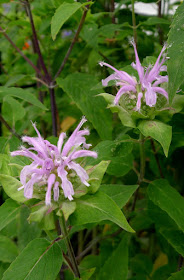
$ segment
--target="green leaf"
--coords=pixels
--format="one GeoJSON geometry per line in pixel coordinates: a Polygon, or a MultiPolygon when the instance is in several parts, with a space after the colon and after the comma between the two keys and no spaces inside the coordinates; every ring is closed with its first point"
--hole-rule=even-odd
{"type": "Polygon", "coordinates": [[[36,280],[34,279],[41,280],[45,279],[50,280],[54,280],[59,272],[62,264],[63,258],[61,250],[59,246],[55,241],[55,243],[51,243],[45,239],[36,239],[31,241],[27,246],[10,266],[4,274],[2,280],[36,280]]]}
{"type": "Polygon", "coordinates": [[[169,99],[171,103],[174,96],[175,96],[176,92],[183,82],[184,62],[184,30],[183,26],[184,16],[184,3],[182,3],[178,8],[176,11],[171,27],[168,37],[168,55],[170,58],[168,61],[168,68],[169,82],[168,86],[169,94],[169,99]]]}
{"type": "Polygon", "coordinates": [[[76,202],[74,201],[64,201],[61,206],[60,210],[56,213],[58,216],[62,216],[63,213],[64,216],[66,221],[67,221],[70,215],[75,211],[76,207],[76,202]]]}
{"type": "Polygon", "coordinates": [[[39,228],[38,223],[28,223],[28,219],[30,212],[29,208],[27,206],[23,205],[22,205],[20,210],[20,214],[18,220],[17,230],[18,234],[18,245],[20,250],[21,250],[31,241],[36,238],[39,238],[41,233],[41,229],[39,228]]]}
{"type": "Polygon", "coordinates": [[[151,136],[151,137],[159,142],[163,148],[165,155],[168,156],[168,152],[172,137],[172,127],[161,122],[156,120],[152,121],[153,120],[143,120],[139,122],[138,127],[138,128],[142,134],[146,137],[151,136]]]}
{"type": "Polygon", "coordinates": [[[106,109],[106,103],[102,97],[98,97],[95,95],[99,94],[99,89],[93,90],[94,85],[98,83],[97,79],[93,76],[88,74],[80,73],[75,73],[67,76],[64,80],[58,78],[57,81],[58,85],[63,89],[76,104],[82,112],[93,125],[102,139],[104,140],[108,139],[112,139],[112,115],[110,111],[106,109]]]}
{"type": "Polygon", "coordinates": [[[0,261],[10,263],[16,258],[18,254],[18,250],[17,247],[12,240],[5,236],[1,235],[0,236],[0,261]]]}
{"type": "Polygon", "coordinates": [[[56,38],[56,36],[63,25],[76,11],[82,7],[82,6],[80,3],[76,2],[74,3],[64,3],[59,6],[56,11],[53,17],[52,16],[51,27],[51,35],[53,40],[57,39],[56,38]]]}
{"type": "Polygon", "coordinates": [[[89,170],[87,171],[90,171],[89,178],[88,183],[89,181],[90,186],[88,188],[88,192],[91,193],[95,193],[99,188],[102,181],[104,175],[110,162],[111,161],[101,161],[99,164],[93,167],[89,170]]]}
{"type": "Polygon", "coordinates": [[[32,94],[27,91],[27,90],[15,87],[7,88],[9,87],[0,87],[0,102],[2,102],[2,99],[6,96],[16,97],[21,99],[38,107],[39,108],[41,108],[43,110],[47,110],[47,108],[32,94]]]}
{"type": "Polygon", "coordinates": [[[113,141],[108,140],[100,142],[94,149],[98,154],[98,158],[97,159],[89,158],[87,162],[88,165],[93,165],[97,164],[103,160],[109,160],[111,161],[107,169],[107,173],[111,175],[119,176],[123,176],[129,172],[132,169],[133,165],[133,155],[131,154],[132,148],[133,146],[131,142],[125,142],[123,141],[130,140],[130,137],[126,135],[121,139],[120,139],[113,141]]]}
{"type": "Polygon", "coordinates": [[[172,276],[167,279],[169,280],[183,280],[184,278],[184,269],[183,269],[180,271],[172,274],[172,276]]]}
{"type": "Polygon", "coordinates": [[[24,198],[23,190],[18,191],[18,188],[22,186],[21,182],[15,178],[7,175],[0,174],[0,182],[2,185],[4,190],[8,196],[14,200],[18,201],[19,202],[25,202],[26,200],[25,196],[24,198]]]}
{"type": "Polygon", "coordinates": [[[16,218],[17,213],[18,214],[20,207],[20,205],[16,203],[16,202],[11,199],[8,199],[1,205],[0,210],[0,230],[1,230],[5,227],[16,218]]]}
{"type": "Polygon", "coordinates": [[[17,122],[15,121],[22,120],[24,117],[26,112],[22,105],[16,100],[10,96],[9,95],[5,97],[4,97],[3,101],[2,110],[3,116],[5,119],[6,120],[14,125],[17,122]]]}
{"type": "Polygon", "coordinates": [[[153,181],[149,186],[148,189],[148,194],[149,198],[153,201],[153,203],[159,207],[169,215],[183,232],[184,232],[184,221],[183,217],[184,209],[184,199],[174,188],[170,186],[167,180],[161,179],[153,181]]]}
{"type": "Polygon", "coordinates": [[[107,259],[105,263],[100,270],[98,275],[97,276],[96,280],[109,279],[113,279],[120,280],[127,279],[128,269],[128,235],[126,234],[127,235],[124,234],[117,248],[112,252],[111,256],[107,259]]]}
{"type": "Polygon", "coordinates": [[[114,185],[111,184],[107,185],[101,185],[99,190],[106,194],[112,199],[114,200],[117,205],[121,208],[126,205],[126,204],[138,187],[138,185],[114,185]]]}
{"type": "Polygon", "coordinates": [[[76,205],[77,205],[75,212],[70,216],[70,221],[72,225],[80,225],[88,223],[92,223],[99,222],[105,220],[109,220],[115,223],[125,230],[130,232],[134,232],[133,230],[128,223],[125,217],[120,209],[112,199],[104,193],[102,192],[98,192],[92,195],[86,195],[76,201],[76,205]]]}
{"type": "Polygon", "coordinates": [[[152,25],[163,24],[167,24],[169,25],[170,23],[171,22],[163,18],[157,17],[150,17],[147,19],[148,20],[143,22],[139,25],[152,25]]]}
{"type": "Polygon", "coordinates": [[[181,231],[176,229],[170,229],[163,228],[159,229],[159,231],[164,237],[173,248],[180,254],[184,257],[184,246],[183,242],[184,238],[184,233],[181,231]]]}

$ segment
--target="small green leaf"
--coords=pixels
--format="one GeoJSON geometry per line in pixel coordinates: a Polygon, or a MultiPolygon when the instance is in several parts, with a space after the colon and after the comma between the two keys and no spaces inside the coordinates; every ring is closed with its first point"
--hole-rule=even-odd
{"type": "Polygon", "coordinates": [[[0,210],[0,230],[1,230],[5,227],[11,222],[14,220],[18,213],[20,209],[20,205],[11,199],[8,199],[1,205],[0,210]]]}
{"type": "Polygon", "coordinates": [[[181,231],[176,229],[170,229],[163,228],[159,229],[159,231],[164,237],[173,248],[180,254],[184,257],[184,246],[183,242],[184,238],[184,232],[181,231]]]}
{"type": "Polygon", "coordinates": [[[174,188],[170,186],[167,180],[161,179],[153,181],[149,186],[148,189],[148,193],[149,199],[153,201],[153,203],[159,207],[167,213],[174,221],[183,232],[184,232],[184,221],[183,217],[184,209],[184,199],[174,188]]]}
{"type": "Polygon", "coordinates": [[[88,192],[91,193],[95,193],[99,188],[102,181],[104,175],[110,162],[111,161],[101,161],[100,163],[89,170],[87,171],[90,171],[89,178],[88,183],[89,181],[90,186],[88,188],[88,192]]]}
{"type": "Polygon", "coordinates": [[[57,242],[51,243],[45,239],[36,239],[31,241],[27,246],[20,254],[11,264],[7,270],[4,274],[2,280],[36,280],[41,280],[45,279],[50,280],[56,279],[56,277],[60,270],[62,263],[63,259],[62,252],[57,242]]]}
{"type": "Polygon", "coordinates": [[[7,88],[9,87],[0,87],[0,102],[2,102],[2,99],[6,96],[10,96],[19,98],[40,108],[43,110],[47,110],[47,108],[32,94],[27,91],[27,90],[15,87],[7,88]]]}
{"type": "Polygon", "coordinates": [[[2,185],[4,190],[8,196],[14,200],[18,201],[19,202],[25,202],[26,200],[25,196],[24,198],[23,190],[18,191],[18,188],[22,186],[21,182],[15,178],[7,175],[0,174],[0,182],[2,185]]]}
{"type": "Polygon", "coordinates": [[[172,127],[161,122],[156,120],[152,121],[153,120],[143,120],[139,122],[138,127],[138,128],[142,134],[146,137],[151,136],[151,137],[159,142],[163,148],[166,157],[168,156],[168,152],[172,137],[172,127]]]}
{"type": "Polygon", "coordinates": [[[112,253],[101,268],[98,274],[96,279],[98,280],[107,279],[113,279],[120,280],[127,279],[128,271],[128,235],[126,234],[124,234],[118,246],[112,253]]]}
{"type": "Polygon", "coordinates": [[[172,276],[167,279],[169,280],[183,280],[184,278],[184,269],[183,269],[180,271],[172,274],[172,276]]]}
{"type": "Polygon", "coordinates": [[[115,185],[109,184],[111,185],[101,185],[99,190],[106,194],[114,200],[117,205],[121,208],[126,205],[126,204],[138,187],[138,185],[115,185]]]}
{"type": "Polygon", "coordinates": [[[169,85],[168,83],[169,97],[170,103],[171,103],[174,96],[175,96],[176,92],[179,88],[183,82],[184,62],[184,29],[183,25],[184,17],[184,3],[181,3],[177,9],[175,14],[174,17],[168,37],[168,55],[170,58],[168,61],[168,67],[169,85]]]}
{"type": "Polygon", "coordinates": [[[17,256],[18,255],[18,251],[17,247],[12,240],[5,236],[1,235],[0,236],[0,261],[5,262],[11,263],[17,256]]]}
{"type": "Polygon", "coordinates": [[[64,216],[66,221],[67,221],[70,215],[75,211],[76,207],[76,202],[74,201],[66,201],[62,203],[60,210],[56,213],[58,216],[62,216],[63,213],[64,216]]]}
{"type": "Polygon", "coordinates": [[[104,193],[102,192],[97,192],[97,193],[90,195],[86,195],[76,201],[76,205],[77,205],[75,212],[70,216],[70,221],[72,225],[80,225],[88,223],[92,223],[99,222],[105,220],[109,220],[115,223],[125,230],[130,232],[134,232],[133,230],[128,223],[125,217],[120,209],[112,199],[104,193]]]}
{"type": "Polygon", "coordinates": [[[82,7],[82,6],[80,3],[76,2],[72,3],[62,3],[57,9],[53,17],[52,16],[51,27],[51,36],[54,41],[59,31],[63,25],[76,11],[82,7]]]}

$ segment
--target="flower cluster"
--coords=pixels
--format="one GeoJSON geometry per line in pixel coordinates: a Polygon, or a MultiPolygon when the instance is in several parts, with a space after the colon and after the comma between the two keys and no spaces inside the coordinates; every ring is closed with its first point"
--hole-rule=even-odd
{"type": "Polygon", "coordinates": [[[23,145],[20,150],[11,153],[12,156],[24,156],[29,158],[33,161],[30,165],[26,165],[21,171],[20,178],[22,185],[19,189],[24,189],[24,196],[29,199],[33,197],[33,187],[36,183],[40,187],[47,185],[47,188],[45,200],[46,205],[51,205],[52,188],[53,190],[54,201],[58,201],[61,186],[65,197],[71,200],[73,199],[74,189],[72,184],[69,179],[69,171],[72,170],[76,173],[84,185],[89,186],[88,181],[89,177],[85,170],[81,166],[80,164],[75,162],[76,159],[83,157],[97,157],[97,153],[89,150],[90,144],[86,144],[86,140],[84,136],[89,135],[89,129],[79,130],[87,120],[83,117],[80,123],[68,139],[65,144],[63,144],[66,137],[65,133],[60,134],[57,146],[53,145],[48,141],[43,139],[37,129],[35,123],[33,126],[37,133],[38,137],[30,137],[26,136],[22,137],[22,141],[34,147],[26,149],[23,145]]]}
{"type": "Polygon", "coordinates": [[[133,97],[137,98],[136,106],[135,110],[140,111],[141,107],[141,102],[143,101],[150,107],[155,106],[157,101],[157,93],[161,94],[168,100],[168,94],[165,89],[158,86],[164,82],[168,82],[168,76],[166,75],[164,76],[160,75],[160,72],[167,71],[167,66],[163,65],[167,58],[164,53],[166,46],[163,47],[158,57],[156,62],[152,68],[151,64],[146,70],[141,64],[138,55],[136,47],[135,42],[131,42],[134,48],[136,62],[131,64],[133,68],[138,72],[139,81],[137,81],[135,77],[131,76],[124,71],[118,70],[109,64],[103,62],[99,62],[100,66],[106,66],[110,68],[115,72],[108,77],[102,81],[103,86],[107,86],[109,81],[115,80],[117,86],[121,86],[114,100],[114,104],[117,105],[120,99],[123,94],[127,93],[133,97]]]}

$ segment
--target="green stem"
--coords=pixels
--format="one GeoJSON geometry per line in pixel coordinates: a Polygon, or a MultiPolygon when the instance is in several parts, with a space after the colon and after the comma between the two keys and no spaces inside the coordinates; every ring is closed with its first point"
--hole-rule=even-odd
{"type": "Polygon", "coordinates": [[[136,191],[135,193],[134,200],[132,206],[131,211],[132,213],[135,209],[135,207],[138,196],[140,186],[144,180],[145,170],[145,149],[144,144],[145,140],[144,136],[140,133],[139,145],[140,149],[140,171],[138,181],[139,186],[136,191]]]}
{"type": "Polygon", "coordinates": [[[144,141],[144,137],[141,133],[140,136],[140,172],[139,181],[139,185],[141,184],[144,178],[145,172],[145,154],[144,141]]]}
{"type": "Polygon", "coordinates": [[[63,214],[62,216],[59,220],[62,233],[67,247],[68,253],[71,263],[72,264],[73,272],[75,276],[76,277],[80,278],[80,274],[76,260],[70,239],[68,234],[65,220],[63,214]]]}
{"type": "Polygon", "coordinates": [[[133,31],[134,41],[137,46],[137,34],[136,27],[137,29],[136,25],[136,21],[135,12],[134,6],[135,0],[132,0],[132,17],[133,31]]]}

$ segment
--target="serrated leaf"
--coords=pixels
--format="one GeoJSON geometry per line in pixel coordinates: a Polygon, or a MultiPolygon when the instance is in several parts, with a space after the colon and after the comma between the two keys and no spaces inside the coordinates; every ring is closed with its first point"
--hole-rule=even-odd
{"type": "Polygon", "coordinates": [[[47,108],[32,94],[27,91],[27,90],[15,87],[7,88],[9,87],[0,87],[0,102],[2,102],[2,99],[6,96],[10,96],[19,98],[40,108],[43,110],[47,110],[47,108]]]}
{"type": "Polygon", "coordinates": [[[168,83],[169,99],[171,103],[174,96],[175,96],[176,92],[183,82],[184,62],[184,30],[183,26],[184,16],[184,3],[182,3],[177,9],[175,14],[174,17],[168,37],[168,55],[170,58],[168,61],[168,65],[169,85],[168,83]]]}
{"type": "Polygon", "coordinates": [[[11,199],[7,199],[0,207],[0,230],[1,230],[8,225],[8,224],[14,220],[20,209],[20,205],[11,199]]]}
{"type": "Polygon", "coordinates": [[[170,186],[167,180],[161,179],[153,181],[149,186],[148,189],[148,193],[149,199],[153,201],[153,203],[159,207],[169,215],[183,232],[184,232],[184,220],[183,216],[184,210],[184,199],[174,188],[170,186]]]}
{"type": "Polygon", "coordinates": [[[8,196],[14,200],[18,201],[19,202],[25,202],[26,200],[25,196],[24,198],[23,190],[18,191],[18,188],[22,186],[21,182],[15,178],[7,175],[0,174],[0,182],[2,185],[4,190],[8,196]]]}
{"type": "Polygon", "coordinates": [[[101,185],[100,188],[100,192],[101,190],[104,194],[105,193],[114,200],[117,205],[121,208],[126,204],[138,187],[138,185],[114,185],[111,184],[107,185],[101,185]]]}
{"type": "Polygon", "coordinates": [[[41,280],[45,279],[50,280],[56,279],[57,274],[58,274],[62,264],[63,259],[62,252],[57,242],[51,243],[45,239],[36,239],[31,241],[27,246],[20,254],[11,264],[7,270],[4,274],[2,280],[13,280],[11,279],[18,280],[41,280]]]}
{"type": "Polygon", "coordinates": [[[72,3],[62,3],[57,9],[53,17],[52,16],[51,27],[51,36],[54,41],[59,31],[63,25],[76,11],[82,7],[82,6],[80,3],[76,2],[72,3]]]}
{"type": "Polygon", "coordinates": [[[143,120],[139,122],[138,127],[138,128],[142,134],[146,137],[151,136],[151,137],[159,142],[163,148],[165,155],[168,156],[168,152],[172,137],[172,127],[166,124],[156,120],[143,120]]]}
{"type": "Polygon", "coordinates": [[[72,225],[82,225],[82,224],[98,222],[105,220],[109,220],[115,223],[125,230],[130,232],[134,232],[133,230],[128,223],[125,217],[120,209],[112,199],[104,193],[102,192],[97,192],[97,193],[90,195],[86,195],[76,201],[76,205],[77,205],[75,212],[70,216],[70,221],[72,225]]]}
{"type": "Polygon", "coordinates": [[[93,125],[102,139],[112,139],[112,115],[110,111],[106,109],[106,103],[102,97],[95,96],[99,94],[99,90],[92,90],[93,86],[98,83],[97,79],[93,76],[88,74],[80,73],[75,73],[67,76],[64,80],[58,78],[57,81],[58,85],[63,89],[76,104],[82,112],[93,125]]]}

